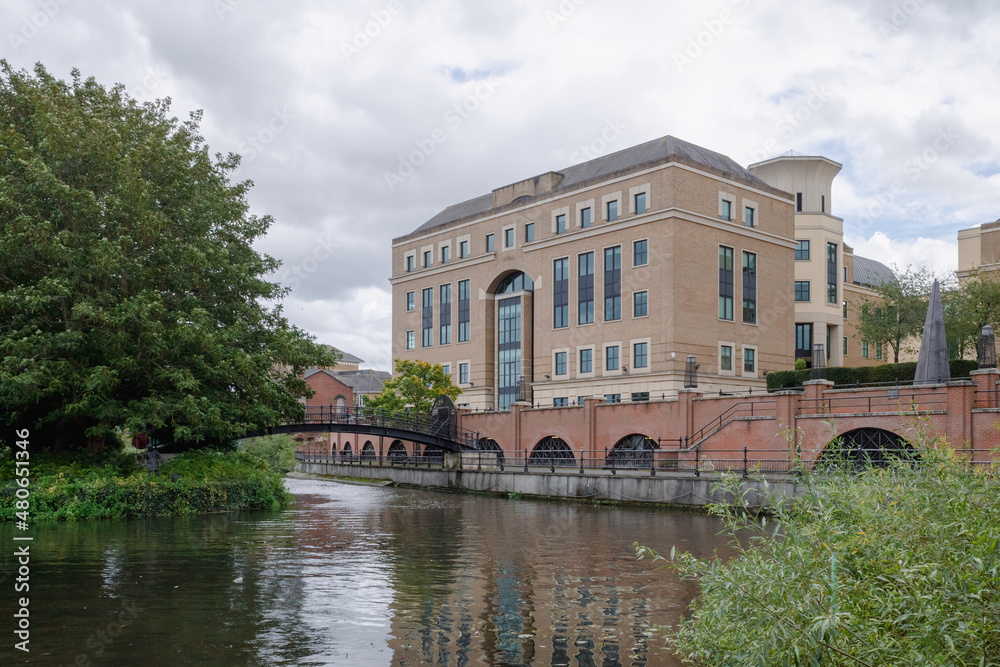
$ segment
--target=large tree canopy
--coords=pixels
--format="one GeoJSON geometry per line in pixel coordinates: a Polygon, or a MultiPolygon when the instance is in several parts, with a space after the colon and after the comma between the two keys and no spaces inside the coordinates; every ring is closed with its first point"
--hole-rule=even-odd
{"type": "Polygon", "coordinates": [[[282,317],[280,307],[267,306],[285,296],[282,287],[265,279],[279,263],[253,249],[251,243],[265,233],[273,219],[250,214],[246,194],[252,182],[230,183],[229,176],[239,163],[237,154],[211,156],[199,132],[200,111],[184,123],[169,115],[169,99],[141,104],[128,97],[121,85],[108,89],[74,71],[72,83],[56,80],[39,64],[31,75],[0,61],[0,424],[37,429],[34,440],[61,446],[102,439],[118,430],[154,432],[166,440],[193,442],[230,439],[250,430],[302,415],[298,398],[310,391],[299,376],[305,366],[334,363],[327,352],[282,317]]]}

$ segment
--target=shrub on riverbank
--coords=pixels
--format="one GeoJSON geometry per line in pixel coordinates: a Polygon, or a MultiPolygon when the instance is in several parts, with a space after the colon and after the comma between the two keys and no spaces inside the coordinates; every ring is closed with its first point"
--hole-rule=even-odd
{"type": "MultiPolygon", "coordinates": [[[[63,456],[40,453],[32,457],[30,467],[29,521],[71,521],[83,519],[112,519],[249,510],[275,509],[288,503],[290,497],[283,485],[282,476],[287,470],[274,470],[264,458],[253,453],[254,447],[243,447],[232,453],[206,449],[186,452],[163,463],[158,475],[149,474],[139,464],[134,454],[115,452],[97,458],[78,455],[63,456]]],[[[0,522],[15,519],[16,485],[13,472],[14,465],[9,451],[5,449],[0,462],[0,522]]],[[[266,450],[276,462],[288,444],[283,442],[255,448],[266,450]]]]}
{"type": "MultiPolygon", "coordinates": [[[[901,462],[889,468],[806,476],[807,494],[796,501],[772,495],[773,515],[757,521],[743,507],[715,506],[711,510],[724,519],[728,529],[745,537],[735,544],[738,556],[726,563],[671,552],[671,565],[682,577],[698,581],[702,596],[693,602],[691,616],[668,634],[679,655],[697,665],[999,665],[1000,661],[1000,501],[996,467],[971,471],[949,451],[928,448],[920,452],[922,461],[917,467],[901,462]]],[[[739,499],[739,479],[724,484],[739,499]]],[[[660,556],[640,546],[639,555],[660,556]]]]}

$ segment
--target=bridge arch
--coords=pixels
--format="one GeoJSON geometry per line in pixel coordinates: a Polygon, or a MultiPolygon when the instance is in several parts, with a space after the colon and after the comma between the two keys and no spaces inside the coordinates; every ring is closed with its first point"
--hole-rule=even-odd
{"type": "Polygon", "coordinates": [[[828,465],[845,464],[855,467],[886,467],[893,460],[916,460],[918,456],[910,443],[903,437],[891,431],[875,427],[863,427],[850,430],[832,440],[823,450],[819,459],[819,463],[828,465]]]}
{"type": "Polygon", "coordinates": [[[404,461],[409,457],[405,446],[401,440],[394,440],[390,445],[387,456],[390,461],[404,461]]]}
{"type": "Polygon", "coordinates": [[[494,439],[486,437],[481,437],[478,442],[478,447],[480,451],[489,452],[495,452],[498,460],[502,462],[505,459],[503,449],[494,439]]]}
{"type": "Polygon", "coordinates": [[[375,449],[371,441],[366,441],[363,446],[361,452],[361,461],[371,461],[376,458],[376,454],[375,449]]]}
{"type": "Polygon", "coordinates": [[[659,444],[653,439],[643,434],[634,433],[621,438],[613,447],[607,456],[606,463],[618,467],[649,468],[654,456],[654,450],[659,450],[659,444]]]}
{"type": "Polygon", "coordinates": [[[350,441],[347,441],[344,445],[341,452],[342,456],[348,457],[352,455],[352,446],[350,441]]]}
{"type": "Polygon", "coordinates": [[[529,464],[536,465],[575,465],[575,458],[571,448],[567,443],[557,436],[547,436],[538,442],[533,449],[529,458],[529,464]]]}

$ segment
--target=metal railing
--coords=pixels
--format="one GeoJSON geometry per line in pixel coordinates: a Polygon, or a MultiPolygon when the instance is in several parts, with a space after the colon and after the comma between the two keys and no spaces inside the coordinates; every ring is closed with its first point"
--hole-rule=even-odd
{"type": "MultiPolygon", "coordinates": [[[[466,471],[494,471],[521,474],[535,474],[539,473],[598,476],[656,476],[662,474],[698,477],[718,473],[795,475],[816,469],[822,460],[822,451],[804,449],[794,459],[787,448],[767,448],[751,450],[745,446],[741,448],[716,450],[705,452],[680,448],[634,451],[635,457],[614,456],[612,450],[589,450],[562,457],[533,455],[529,452],[517,453],[482,450],[463,453],[449,468],[466,471]]],[[[302,462],[347,465],[377,468],[445,469],[445,459],[439,454],[412,456],[374,456],[334,454],[315,451],[296,452],[296,460],[302,462]]],[[[961,449],[956,452],[965,459],[970,470],[993,465],[991,449],[961,449]]]]}
{"type": "Polygon", "coordinates": [[[875,414],[889,412],[926,412],[936,409],[946,409],[948,397],[945,391],[938,389],[921,390],[913,387],[895,389],[889,389],[884,392],[873,392],[865,395],[833,396],[814,399],[799,399],[799,408],[798,415],[843,414],[864,413],[875,414]]]}
{"type": "Polygon", "coordinates": [[[735,404],[690,436],[687,440],[690,446],[695,446],[703,440],[717,432],[733,421],[743,418],[764,417],[776,417],[777,400],[747,401],[743,401],[735,404]]]}
{"type": "Polygon", "coordinates": [[[434,419],[429,416],[408,411],[391,412],[364,407],[346,406],[305,406],[305,418],[303,422],[283,422],[283,426],[301,423],[308,425],[332,425],[339,424],[371,427],[373,429],[392,429],[430,436],[454,442],[468,449],[475,449],[478,445],[478,432],[458,427],[446,421],[434,419]]]}

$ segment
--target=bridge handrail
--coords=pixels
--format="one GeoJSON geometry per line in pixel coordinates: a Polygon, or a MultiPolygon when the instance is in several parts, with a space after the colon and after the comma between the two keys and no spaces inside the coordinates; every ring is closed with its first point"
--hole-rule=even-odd
{"type": "MultiPolygon", "coordinates": [[[[425,415],[404,411],[388,411],[361,406],[314,405],[305,407],[305,424],[341,424],[368,425],[384,428],[393,428],[422,434],[456,442],[467,448],[474,449],[478,447],[478,432],[451,425],[446,421],[437,420],[425,415]]],[[[283,422],[289,424],[300,422],[283,422]]]]}

